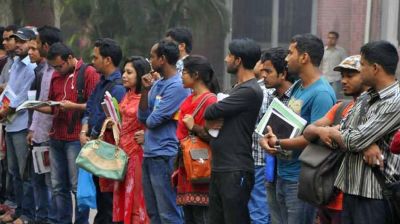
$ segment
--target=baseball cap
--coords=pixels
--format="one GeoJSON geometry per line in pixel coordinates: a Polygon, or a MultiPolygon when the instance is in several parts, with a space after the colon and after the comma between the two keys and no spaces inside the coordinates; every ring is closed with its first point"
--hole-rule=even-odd
{"type": "Polygon", "coordinates": [[[13,34],[9,37],[16,37],[22,40],[27,41],[36,37],[35,32],[30,28],[24,27],[19,29],[18,29],[16,33],[13,34]]]}
{"type": "Polygon", "coordinates": [[[360,63],[361,57],[360,55],[353,55],[346,58],[338,65],[332,70],[336,71],[340,71],[343,69],[347,69],[354,70],[360,72],[361,67],[360,63]]]}

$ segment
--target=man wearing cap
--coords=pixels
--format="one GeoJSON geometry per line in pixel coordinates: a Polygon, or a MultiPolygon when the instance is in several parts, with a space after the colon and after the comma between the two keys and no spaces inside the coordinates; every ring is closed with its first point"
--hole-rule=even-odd
{"type": "MultiPolygon", "coordinates": [[[[342,119],[346,117],[356,100],[367,88],[362,82],[362,78],[360,72],[360,55],[354,55],[349,57],[348,57],[335,67],[334,66],[334,71],[340,72],[341,76],[341,82],[344,95],[353,97],[352,102],[339,102],[330,109],[325,116],[315,122],[307,127],[304,132],[304,136],[308,141],[313,142],[319,139],[323,142],[326,140],[329,135],[329,129],[328,127],[333,125],[337,111],[342,103],[346,103],[341,115],[342,119]]],[[[338,194],[327,206],[319,208],[318,213],[321,224],[329,224],[327,223],[337,224],[341,223],[341,216],[343,197],[343,193],[338,194]]],[[[330,145],[329,141],[325,143],[330,145]]]]}
{"type": "Polygon", "coordinates": [[[31,29],[25,27],[20,29],[10,37],[15,39],[16,43],[16,47],[15,51],[16,57],[10,71],[10,78],[5,90],[4,98],[0,99],[3,104],[0,109],[0,119],[6,120],[6,138],[8,170],[12,177],[12,181],[14,186],[15,197],[17,205],[14,215],[7,213],[0,217],[0,221],[5,222],[10,222],[18,218],[20,222],[15,223],[21,223],[35,219],[34,218],[35,211],[32,187],[26,174],[26,170],[29,151],[26,143],[26,139],[28,131],[28,111],[24,110],[15,113],[16,108],[28,99],[28,91],[35,76],[34,71],[36,65],[30,62],[28,54],[28,41],[35,38],[35,32],[31,29]]]}

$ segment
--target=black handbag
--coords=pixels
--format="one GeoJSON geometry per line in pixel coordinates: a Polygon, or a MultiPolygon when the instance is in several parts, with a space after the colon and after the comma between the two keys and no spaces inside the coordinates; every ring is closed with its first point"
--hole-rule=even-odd
{"type": "MultiPolygon", "coordinates": [[[[303,151],[299,157],[301,164],[301,169],[299,179],[298,194],[298,198],[311,204],[317,206],[322,206],[328,204],[337,195],[338,191],[334,186],[334,183],[338,172],[344,157],[344,152],[332,149],[322,143],[310,143],[303,151]]],[[[343,102],[336,111],[334,124],[339,124],[342,118],[342,112],[350,102],[343,102]]]]}

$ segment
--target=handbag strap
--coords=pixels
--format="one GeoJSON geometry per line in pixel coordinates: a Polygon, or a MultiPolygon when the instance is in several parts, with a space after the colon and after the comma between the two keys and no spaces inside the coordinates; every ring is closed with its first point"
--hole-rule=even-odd
{"type": "Polygon", "coordinates": [[[203,97],[203,98],[198,105],[194,111],[192,115],[193,117],[194,118],[197,114],[206,101],[213,96],[214,96],[216,95],[212,93],[208,93],[207,95],[203,97]]]}
{"type": "Polygon", "coordinates": [[[344,100],[338,107],[337,111],[336,112],[334,120],[333,125],[337,125],[340,124],[340,123],[342,119],[342,114],[346,107],[350,104],[351,100],[344,100]]]}
{"type": "Polygon", "coordinates": [[[118,147],[119,143],[119,130],[116,124],[111,117],[109,117],[105,119],[103,123],[99,137],[100,140],[103,140],[104,134],[108,123],[113,122],[112,128],[113,136],[115,143],[118,147]]]}

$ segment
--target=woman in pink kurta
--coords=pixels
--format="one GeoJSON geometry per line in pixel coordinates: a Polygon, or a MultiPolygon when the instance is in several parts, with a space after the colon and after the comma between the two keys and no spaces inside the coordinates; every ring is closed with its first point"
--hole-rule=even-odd
{"type": "Polygon", "coordinates": [[[122,77],[123,85],[128,89],[127,93],[120,104],[120,111],[122,118],[122,126],[120,134],[120,147],[128,154],[129,158],[126,175],[123,181],[119,182],[115,182],[113,204],[113,221],[128,224],[138,224],[149,223],[149,219],[147,215],[144,198],[142,184],[142,169],[143,151],[141,145],[143,142],[143,135],[144,125],[139,122],[137,118],[137,114],[140,98],[141,77],[150,71],[150,64],[142,57],[138,57],[134,56],[129,58],[125,63],[124,68],[124,72],[122,77]]]}

